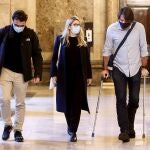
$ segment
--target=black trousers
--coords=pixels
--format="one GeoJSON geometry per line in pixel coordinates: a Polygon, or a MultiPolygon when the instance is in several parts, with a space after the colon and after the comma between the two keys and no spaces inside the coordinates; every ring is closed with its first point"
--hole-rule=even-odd
{"type": "Polygon", "coordinates": [[[84,84],[82,74],[81,68],[80,67],[75,69],[68,69],[67,83],[66,92],[67,90],[66,99],[67,103],[66,106],[66,110],[65,115],[68,127],[68,130],[71,132],[77,132],[78,126],[80,121],[81,109],[82,102],[84,99],[84,84]]]}
{"type": "Polygon", "coordinates": [[[120,129],[121,132],[132,130],[134,130],[134,120],[136,111],[139,105],[139,97],[140,87],[141,77],[141,73],[140,69],[139,71],[135,76],[131,77],[126,77],[118,68],[114,67],[114,69],[112,73],[113,80],[114,82],[116,98],[117,116],[118,122],[120,129]],[[128,88],[129,98],[127,103],[127,86],[128,88]]]}
{"type": "Polygon", "coordinates": [[[65,113],[65,117],[67,122],[68,128],[69,131],[72,132],[76,133],[77,131],[80,120],[81,110],[75,111],[77,110],[71,109],[69,111],[65,113]]]}

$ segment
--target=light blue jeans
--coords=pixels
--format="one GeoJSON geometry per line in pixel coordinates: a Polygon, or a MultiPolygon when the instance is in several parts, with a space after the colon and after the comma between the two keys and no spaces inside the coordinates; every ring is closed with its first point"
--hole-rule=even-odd
{"type": "Polygon", "coordinates": [[[25,110],[25,100],[28,83],[29,82],[24,82],[23,77],[23,75],[19,73],[12,72],[11,70],[4,68],[2,68],[2,72],[0,78],[0,91],[1,89],[0,102],[1,114],[4,125],[11,125],[13,124],[11,118],[11,112],[10,101],[12,97],[12,90],[15,97],[15,111],[14,126],[14,130],[22,130],[23,122],[24,124],[25,110]]]}

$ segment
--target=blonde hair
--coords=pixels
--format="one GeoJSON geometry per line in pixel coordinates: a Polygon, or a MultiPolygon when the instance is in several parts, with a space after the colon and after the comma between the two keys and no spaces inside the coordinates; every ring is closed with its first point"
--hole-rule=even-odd
{"type": "MultiPolygon", "coordinates": [[[[80,22],[79,18],[77,16],[73,16],[68,19],[66,21],[64,29],[62,33],[63,45],[65,42],[67,46],[68,45],[70,44],[69,41],[69,28],[74,21],[77,20],[80,22]]],[[[78,35],[77,34],[78,45],[79,47],[83,46],[87,46],[86,41],[84,39],[84,33],[81,27],[80,30],[80,31],[78,35]]]]}

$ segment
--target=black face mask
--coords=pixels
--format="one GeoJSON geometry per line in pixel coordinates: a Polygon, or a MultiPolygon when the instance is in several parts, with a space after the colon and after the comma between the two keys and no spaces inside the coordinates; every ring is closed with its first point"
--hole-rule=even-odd
{"type": "Polygon", "coordinates": [[[124,29],[128,28],[131,24],[132,23],[123,23],[119,21],[121,28],[124,29]]]}

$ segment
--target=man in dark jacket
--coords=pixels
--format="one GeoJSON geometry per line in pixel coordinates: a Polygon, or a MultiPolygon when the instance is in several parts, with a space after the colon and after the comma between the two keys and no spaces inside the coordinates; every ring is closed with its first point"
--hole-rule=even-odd
{"type": "Polygon", "coordinates": [[[0,87],[2,91],[2,95],[0,99],[1,115],[4,122],[4,130],[2,135],[2,139],[6,141],[9,137],[10,133],[14,128],[14,135],[15,141],[23,143],[24,139],[21,132],[24,120],[25,112],[25,98],[27,89],[28,81],[32,79],[34,83],[38,83],[41,79],[42,75],[42,63],[43,61],[41,53],[41,47],[40,49],[38,38],[36,34],[33,30],[26,27],[27,16],[25,12],[21,10],[14,11],[12,18],[12,24],[0,29],[0,87]],[[11,116],[10,103],[12,88],[13,90],[16,102],[15,114],[14,125],[12,125],[11,116]],[[33,69],[31,68],[33,63],[33,69]]]}

